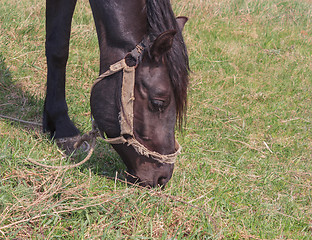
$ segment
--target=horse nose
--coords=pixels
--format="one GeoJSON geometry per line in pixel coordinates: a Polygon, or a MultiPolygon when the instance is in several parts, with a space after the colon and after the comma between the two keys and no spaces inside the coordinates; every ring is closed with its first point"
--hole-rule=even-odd
{"type": "Polygon", "coordinates": [[[136,171],[128,168],[126,172],[127,174],[127,179],[130,183],[137,184],[144,187],[159,187],[164,188],[165,186],[171,178],[173,173],[174,165],[175,164],[166,164],[158,165],[156,169],[154,164],[152,165],[145,165],[146,168],[139,169],[139,171],[136,171]]]}
{"type": "Polygon", "coordinates": [[[162,189],[164,189],[166,185],[170,179],[170,177],[166,176],[159,176],[161,177],[156,177],[156,179],[148,181],[149,180],[143,181],[139,181],[139,185],[149,188],[160,187],[162,189]]]}
{"type": "Polygon", "coordinates": [[[133,184],[137,184],[143,187],[148,187],[146,188],[155,187],[159,187],[164,188],[170,179],[172,174],[170,174],[167,176],[162,175],[158,177],[154,178],[154,180],[143,180],[139,177],[128,173],[127,177],[127,181],[128,181],[133,184]]]}
{"type": "Polygon", "coordinates": [[[161,187],[162,188],[164,188],[167,183],[168,183],[169,179],[168,177],[164,177],[162,176],[158,178],[157,185],[161,187]]]}
{"type": "Polygon", "coordinates": [[[166,171],[165,171],[156,178],[156,184],[154,185],[159,186],[162,188],[164,188],[170,179],[171,179],[173,171],[173,165],[168,165],[166,171]]]}

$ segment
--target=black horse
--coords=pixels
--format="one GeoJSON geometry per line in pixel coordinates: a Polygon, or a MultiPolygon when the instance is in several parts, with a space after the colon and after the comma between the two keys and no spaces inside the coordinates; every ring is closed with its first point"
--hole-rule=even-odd
{"type": "MultiPolygon", "coordinates": [[[[134,138],[143,146],[150,151],[165,156],[172,154],[176,151],[176,145],[174,132],[176,123],[181,124],[185,115],[187,94],[188,76],[188,56],[181,32],[186,21],[186,17],[175,17],[169,0],[89,0],[92,10],[97,32],[100,50],[100,74],[106,71],[113,64],[124,58],[139,44],[141,50],[138,59],[134,59],[136,64],[135,75],[133,114],[133,130],[134,138]]],[[[53,139],[70,142],[81,134],[68,116],[68,109],[65,98],[65,72],[69,49],[69,41],[72,17],[77,0],[46,0],[46,53],[48,69],[46,94],[43,117],[43,130],[50,133],[53,139]]],[[[123,72],[121,71],[108,76],[92,88],[91,97],[91,111],[100,132],[110,138],[120,137],[121,133],[120,116],[121,106],[121,90],[123,83],[123,72]]],[[[145,186],[164,186],[172,176],[173,164],[155,160],[152,156],[142,154],[129,144],[111,144],[127,166],[130,181],[138,181],[145,186]]],[[[123,136],[124,140],[130,136],[123,136]]]]}

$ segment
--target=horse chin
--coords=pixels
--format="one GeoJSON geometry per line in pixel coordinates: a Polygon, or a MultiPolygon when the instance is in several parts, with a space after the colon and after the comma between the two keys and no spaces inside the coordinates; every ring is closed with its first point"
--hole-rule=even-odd
{"type": "Polygon", "coordinates": [[[141,155],[136,152],[133,147],[120,144],[112,145],[113,147],[121,157],[127,168],[127,181],[133,184],[137,184],[144,187],[159,187],[164,188],[165,186],[171,178],[173,173],[174,164],[166,164],[160,163],[152,158],[141,155]]]}

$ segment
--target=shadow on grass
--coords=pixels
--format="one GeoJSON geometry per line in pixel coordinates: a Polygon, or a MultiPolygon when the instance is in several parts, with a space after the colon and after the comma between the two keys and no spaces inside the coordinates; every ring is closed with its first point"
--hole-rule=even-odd
{"type": "MultiPolygon", "coordinates": [[[[23,90],[21,85],[14,83],[9,67],[6,65],[4,56],[0,52],[0,114],[6,116],[13,118],[27,120],[31,122],[39,123],[41,118],[41,109],[43,104],[43,100],[36,97],[24,91],[23,90]]],[[[37,123],[33,125],[30,124],[26,126],[28,129],[35,126],[38,131],[40,128],[37,123]]]]}
{"type": "MultiPolygon", "coordinates": [[[[44,99],[37,97],[26,91],[19,84],[14,82],[10,68],[6,65],[4,57],[0,51],[0,115],[10,117],[3,121],[9,122],[14,126],[25,129],[24,130],[35,138],[42,137],[49,141],[49,137],[42,132],[42,127],[40,126],[42,117],[42,111],[44,103],[44,99]],[[37,124],[25,124],[12,119],[18,119],[35,123],[37,124]]],[[[81,172],[89,171],[89,168],[95,174],[112,177],[115,177],[117,171],[120,178],[122,177],[125,167],[117,154],[109,145],[98,139],[97,142],[97,146],[93,155],[89,161],[79,168],[81,172]]],[[[79,162],[85,158],[86,154],[82,154],[71,158],[75,162],[79,162]]],[[[1,116],[0,119],[4,119],[1,116]]]]}

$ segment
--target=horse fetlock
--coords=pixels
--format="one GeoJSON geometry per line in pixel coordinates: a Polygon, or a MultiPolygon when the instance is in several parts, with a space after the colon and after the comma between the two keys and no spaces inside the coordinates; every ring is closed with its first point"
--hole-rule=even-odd
{"type": "Polygon", "coordinates": [[[80,132],[76,127],[67,114],[67,112],[62,114],[51,115],[47,112],[45,110],[43,118],[43,131],[45,132],[49,132],[51,138],[56,138],[54,139],[76,136],[80,134],[80,132]]]}

